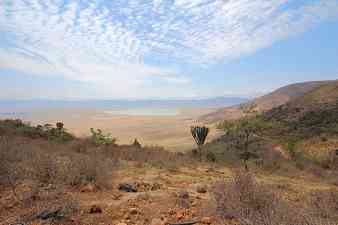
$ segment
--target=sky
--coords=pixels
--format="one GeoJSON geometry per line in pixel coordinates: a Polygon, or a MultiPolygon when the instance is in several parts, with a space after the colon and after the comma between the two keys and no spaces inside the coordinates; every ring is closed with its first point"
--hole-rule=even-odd
{"type": "Polygon", "coordinates": [[[95,0],[0,0],[0,99],[89,99],[200,98],[216,96],[228,96],[253,97],[264,94],[284,85],[305,81],[338,79],[338,0],[95,0]]]}

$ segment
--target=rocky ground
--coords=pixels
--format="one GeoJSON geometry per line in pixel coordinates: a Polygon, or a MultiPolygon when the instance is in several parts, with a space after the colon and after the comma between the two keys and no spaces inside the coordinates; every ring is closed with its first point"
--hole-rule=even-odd
{"type": "MultiPolygon", "coordinates": [[[[15,189],[16,197],[11,189],[1,190],[0,207],[0,224],[47,224],[126,225],[157,225],[180,224],[222,224],[239,224],[238,218],[230,217],[221,220],[217,217],[214,190],[215,184],[220,181],[230,182],[232,178],[232,171],[228,168],[206,165],[195,168],[187,167],[175,169],[147,168],[149,167],[129,164],[115,174],[112,180],[112,189],[104,190],[93,184],[88,184],[81,187],[70,187],[60,191],[56,186],[51,185],[43,187],[38,187],[37,193],[32,193],[29,184],[23,184],[15,189]]],[[[292,177],[280,176],[269,174],[259,174],[257,179],[274,189],[285,199],[296,204],[302,202],[309,193],[337,188],[333,184],[325,183],[316,178],[302,177],[301,173],[292,177]]]]}

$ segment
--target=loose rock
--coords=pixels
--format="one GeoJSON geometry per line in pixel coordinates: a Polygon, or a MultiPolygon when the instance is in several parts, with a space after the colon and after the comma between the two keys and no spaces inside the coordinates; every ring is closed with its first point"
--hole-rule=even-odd
{"type": "Polygon", "coordinates": [[[102,208],[101,207],[97,205],[94,205],[90,207],[89,213],[91,214],[102,213],[102,208]]]}
{"type": "Polygon", "coordinates": [[[189,192],[185,191],[181,191],[178,193],[178,197],[184,199],[189,199],[189,192]]]}
{"type": "Polygon", "coordinates": [[[210,217],[204,217],[201,219],[201,223],[204,224],[208,224],[208,225],[212,223],[212,221],[210,217]]]}
{"type": "Polygon", "coordinates": [[[207,187],[204,185],[199,185],[201,186],[197,186],[196,191],[199,193],[206,193],[207,191],[207,187]]]}
{"type": "Polygon", "coordinates": [[[151,225],[163,225],[164,224],[161,219],[155,218],[153,220],[152,218],[151,225]]]}
{"type": "Polygon", "coordinates": [[[135,215],[138,214],[138,209],[136,208],[130,208],[129,212],[131,215],[135,215]]]}
{"type": "Polygon", "coordinates": [[[99,189],[93,184],[88,184],[84,186],[83,186],[80,191],[80,192],[84,193],[88,193],[95,192],[99,189]]]}
{"type": "Polygon", "coordinates": [[[120,191],[127,192],[135,192],[133,193],[137,192],[137,187],[136,189],[133,185],[125,183],[122,183],[121,185],[120,183],[118,188],[120,191]]]}

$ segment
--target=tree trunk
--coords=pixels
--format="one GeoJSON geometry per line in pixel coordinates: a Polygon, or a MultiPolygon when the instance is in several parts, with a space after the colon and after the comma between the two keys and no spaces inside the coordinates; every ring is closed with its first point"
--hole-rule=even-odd
{"type": "Polygon", "coordinates": [[[247,162],[247,160],[242,160],[244,161],[245,171],[248,172],[249,170],[247,162]]]}
{"type": "Polygon", "coordinates": [[[200,145],[198,145],[199,157],[200,162],[202,162],[202,150],[200,145]]]}

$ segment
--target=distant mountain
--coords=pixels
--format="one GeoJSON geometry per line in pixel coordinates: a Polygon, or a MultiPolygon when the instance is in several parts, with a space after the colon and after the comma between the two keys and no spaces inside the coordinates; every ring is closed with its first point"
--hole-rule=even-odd
{"type": "Polygon", "coordinates": [[[117,109],[136,108],[159,108],[182,107],[186,107],[217,108],[240,104],[248,101],[248,99],[237,97],[218,97],[214,98],[192,99],[174,100],[176,99],[160,100],[151,100],[153,99],[145,100],[79,100],[68,100],[70,101],[64,100],[0,100],[0,108],[13,109],[49,108],[72,107],[95,108],[104,109],[119,108],[117,109]]]}
{"type": "Polygon", "coordinates": [[[308,82],[292,84],[278,89],[271,93],[255,99],[243,105],[239,105],[230,107],[223,108],[216,111],[200,117],[200,120],[206,122],[211,122],[209,123],[220,121],[226,119],[235,119],[239,118],[243,116],[242,107],[246,105],[253,105],[255,110],[259,112],[263,112],[267,111],[284,104],[303,95],[308,92],[315,89],[322,85],[328,84],[333,81],[311,81],[313,82],[308,82]]]}

